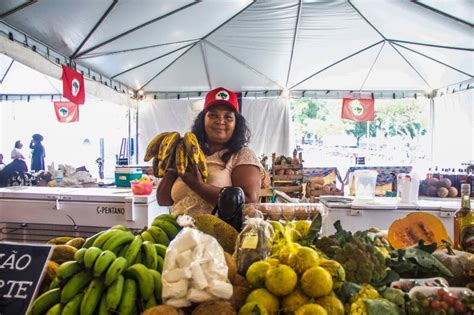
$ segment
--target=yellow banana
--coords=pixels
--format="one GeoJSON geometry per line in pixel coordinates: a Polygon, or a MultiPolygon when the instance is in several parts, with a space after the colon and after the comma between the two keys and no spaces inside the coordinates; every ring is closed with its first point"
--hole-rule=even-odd
{"type": "Polygon", "coordinates": [[[127,267],[133,264],[137,256],[140,252],[143,241],[140,235],[136,235],[135,238],[130,244],[128,248],[123,257],[127,260],[127,267]]]}
{"type": "Polygon", "coordinates": [[[86,290],[80,306],[80,315],[92,315],[99,304],[101,299],[102,293],[105,288],[104,281],[102,278],[94,278],[90,283],[86,290]]]}
{"type": "Polygon", "coordinates": [[[105,295],[106,303],[107,308],[111,310],[116,310],[121,300],[123,292],[125,279],[122,275],[118,275],[120,276],[108,287],[105,295]]]}
{"type": "Polygon", "coordinates": [[[161,301],[162,291],[162,283],[161,276],[160,272],[159,272],[155,270],[150,270],[150,272],[152,275],[154,282],[154,294],[157,301],[161,301]]]}
{"type": "Polygon", "coordinates": [[[208,177],[208,172],[206,160],[205,156],[194,133],[190,132],[186,132],[183,139],[184,144],[186,152],[190,161],[193,165],[197,165],[200,172],[204,181],[206,182],[208,177]]]}
{"type": "Polygon", "coordinates": [[[94,264],[93,275],[96,277],[98,277],[104,273],[117,257],[114,253],[108,250],[104,250],[99,256],[94,264]]]}
{"type": "Polygon", "coordinates": [[[83,269],[82,265],[78,262],[74,260],[75,261],[69,261],[62,263],[59,267],[57,271],[57,277],[61,279],[62,280],[67,279],[71,277],[83,269]]]}
{"type": "Polygon", "coordinates": [[[122,296],[118,311],[119,315],[129,315],[137,313],[136,309],[136,305],[137,305],[136,301],[138,294],[137,284],[135,280],[131,279],[125,279],[124,287],[122,296]]]}
{"type": "Polygon", "coordinates": [[[141,295],[144,300],[148,300],[154,292],[154,280],[152,275],[149,270],[145,265],[141,264],[135,264],[127,269],[126,274],[127,277],[137,280],[140,290],[141,295]]]}
{"type": "Polygon", "coordinates": [[[95,247],[89,247],[85,253],[84,258],[84,264],[87,269],[92,269],[96,260],[98,257],[102,252],[103,251],[99,248],[95,247]]]}
{"type": "Polygon", "coordinates": [[[27,314],[30,315],[41,315],[46,313],[49,309],[55,305],[60,302],[61,294],[61,288],[57,288],[48,291],[36,298],[30,307],[27,314]]]}
{"type": "Polygon", "coordinates": [[[163,178],[166,173],[166,170],[170,168],[175,160],[175,155],[173,150],[172,154],[167,155],[161,163],[160,161],[160,165],[159,165],[157,177],[161,178],[162,176],[163,178]]]}
{"type": "Polygon", "coordinates": [[[180,136],[179,132],[172,132],[164,138],[160,146],[159,151],[157,156],[161,163],[162,162],[163,162],[166,157],[172,153],[172,149],[174,144],[176,144],[178,140],[179,142],[180,136]]]}
{"type": "Polygon", "coordinates": [[[149,268],[150,269],[156,270],[158,265],[158,255],[153,242],[145,241],[142,245],[143,251],[145,254],[145,266],[149,268]]]}
{"type": "Polygon", "coordinates": [[[171,133],[167,132],[163,132],[163,133],[156,135],[149,143],[147,147],[144,159],[144,161],[148,161],[154,156],[158,154],[160,146],[162,142],[165,138],[167,136],[171,133]]]}
{"type": "Polygon", "coordinates": [[[186,150],[182,141],[180,141],[177,146],[176,149],[176,153],[175,160],[177,171],[179,175],[184,175],[186,171],[186,169],[188,165],[188,161],[186,153],[186,150]]]}

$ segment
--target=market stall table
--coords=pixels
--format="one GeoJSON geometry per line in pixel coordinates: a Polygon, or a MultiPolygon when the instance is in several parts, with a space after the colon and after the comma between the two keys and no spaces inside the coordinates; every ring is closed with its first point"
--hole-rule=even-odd
{"type": "Polygon", "coordinates": [[[150,225],[154,218],[160,214],[169,213],[168,207],[159,207],[154,192],[147,196],[141,196],[133,195],[130,188],[71,188],[49,187],[10,187],[0,189],[0,223],[2,239],[13,239],[7,234],[21,233],[23,237],[18,239],[35,240],[35,236],[45,239],[58,234],[53,231],[58,230],[80,233],[81,235],[93,233],[104,228],[120,224],[132,229],[141,229],[145,226],[150,225]],[[27,234],[33,234],[30,238],[27,234]]]}

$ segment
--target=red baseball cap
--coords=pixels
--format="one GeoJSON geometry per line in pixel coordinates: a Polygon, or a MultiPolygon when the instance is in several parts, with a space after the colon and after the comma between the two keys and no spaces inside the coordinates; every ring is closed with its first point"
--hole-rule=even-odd
{"type": "Polygon", "coordinates": [[[227,105],[233,108],[237,112],[239,112],[238,98],[236,93],[222,87],[217,88],[212,90],[207,93],[205,100],[204,106],[204,110],[208,109],[212,106],[219,105],[227,105]]]}

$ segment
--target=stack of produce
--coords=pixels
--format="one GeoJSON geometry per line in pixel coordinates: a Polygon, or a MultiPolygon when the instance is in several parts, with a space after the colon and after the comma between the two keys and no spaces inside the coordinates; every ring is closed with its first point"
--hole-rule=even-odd
{"type": "Polygon", "coordinates": [[[182,138],[178,132],[164,132],[154,137],[147,147],[144,159],[146,161],[153,159],[153,172],[156,177],[163,177],[168,169],[175,167],[179,175],[184,175],[186,171],[194,171],[196,168],[200,173],[204,181],[206,181],[208,176],[207,166],[205,156],[195,135],[191,132],[186,132],[182,138]]]}
{"type": "Polygon", "coordinates": [[[81,248],[74,251],[64,245],[56,245],[53,254],[53,258],[62,257],[63,262],[58,266],[55,277],[50,284],[49,290],[37,297],[29,309],[30,315],[51,314],[111,314],[115,313],[126,314],[134,314],[161,303],[161,275],[165,254],[170,240],[174,238],[180,229],[173,216],[169,215],[161,215],[154,220],[153,225],[140,235],[133,235],[125,226],[115,226],[109,229],[98,233],[84,241],[81,248]],[[143,234],[149,238],[145,240],[143,234]]]}
{"type": "Polygon", "coordinates": [[[440,179],[433,177],[434,178],[427,179],[422,181],[420,187],[420,194],[427,196],[444,198],[447,197],[457,197],[459,192],[457,188],[453,186],[451,180],[448,178],[444,178],[440,179]]]}

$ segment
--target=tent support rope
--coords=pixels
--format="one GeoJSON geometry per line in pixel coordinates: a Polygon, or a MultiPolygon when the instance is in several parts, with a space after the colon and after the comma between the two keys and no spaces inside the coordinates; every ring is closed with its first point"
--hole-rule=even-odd
{"type": "Polygon", "coordinates": [[[372,72],[373,68],[375,65],[382,51],[385,44],[385,40],[382,45],[370,68],[359,90],[359,92],[361,92],[366,82],[369,77],[371,72],[372,72]]]}

